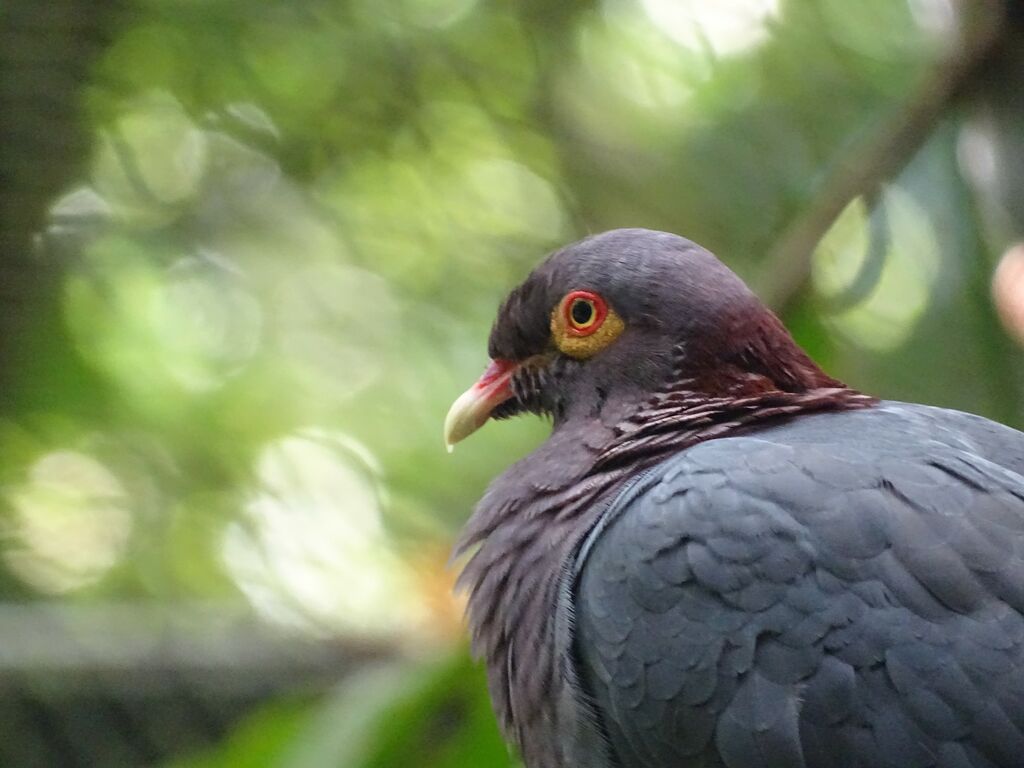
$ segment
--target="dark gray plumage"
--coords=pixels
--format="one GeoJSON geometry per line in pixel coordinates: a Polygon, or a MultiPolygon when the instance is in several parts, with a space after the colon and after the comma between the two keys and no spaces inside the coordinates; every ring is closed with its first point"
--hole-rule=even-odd
{"type": "Polygon", "coordinates": [[[654,468],[610,507],[576,559],[574,660],[612,754],[606,764],[628,768],[672,766],[897,768],[1024,765],[1024,441],[1020,433],[963,413],[889,402],[870,410],[804,416],[783,424],[700,444],[654,468]]]}
{"type": "Polygon", "coordinates": [[[504,302],[490,336],[491,367],[453,406],[445,425],[449,444],[463,438],[488,420],[530,411],[552,416],[551,438],[492,483],[463,532],[456,552],[473,552],[459,580],[468,589],[473,648],[485,660],[498,722],[530,768],[690,768],[1007,768],[1024,763],[1024,434],[973,415],[877,400],[847,387],[819,369],[745,285],[710,253],[677,235],[620,229],[575,243],[550,255],[504,302]]]}

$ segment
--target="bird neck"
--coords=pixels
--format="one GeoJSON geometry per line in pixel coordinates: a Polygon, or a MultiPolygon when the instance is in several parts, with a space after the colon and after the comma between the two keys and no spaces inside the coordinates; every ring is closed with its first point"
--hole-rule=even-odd
{"type": "Polygon", "coordinates": [[[524,755],[540,754],[558,740],[536,736],[558,719],[551,706],[562,684],[554,618],[558,591],[577,548],[616,494],[631,478],[669,456],[705,440],[726,436],[773,420],[806,412],[863,408],[876,401],[825,377],[823,384],[793,392],[781,390],[764,374],[738,368],[701,380],[681,378],[648,399],[614,398],[596,413],[562,422],[543,445],[494,481],[470,518],[456,547],[456,555],[479,545],[460,576],[460,585],[469,591],[468,608],[475,652],[486,659],[491,691],[499,720],[506,735],[518,743],[524,755]]]}
{"type": "Polygon", "coordinates": [[[704,440],[719,437],[762,421],[808,411],[839,410],[862,407],[876,402],[825,373],[795,342],[775,315],[765,310],[761,315],[733,328],[729,334],[676,343],[662,358],[663,364],[653,381],[660,381],[660,386],[648,384],[604,391],[596,382],[589,386],[602,396],[576,392],[575,398],[587,407],[571,409],[563,422],[556,422],[554,431],[588,435],[578,460],[597,470],[606,464],[608,455],[619,456],[639,451],[645,453],[656,445],[658,454],[667,455],[704,440]]]}
{"type": "MultiPolygon", "coordinates": [[[[658,394],[615,427],[615,436],[594,458],[591,472],[604,472],[610,467],[624,464],[645,467],[698,443],[735,434],[781,419],[811,412],[865,408],[878,401],[830,379],[829,386],[814,387],[795,392],[774,388],[760,376],[743,375],[730,379],[728,388],[719,386],[710,391],[697,381],[681,382],[679,386],[658,394]]],[[[719,378],[716,383],[720,385],[726,380],[719,378]]]]}

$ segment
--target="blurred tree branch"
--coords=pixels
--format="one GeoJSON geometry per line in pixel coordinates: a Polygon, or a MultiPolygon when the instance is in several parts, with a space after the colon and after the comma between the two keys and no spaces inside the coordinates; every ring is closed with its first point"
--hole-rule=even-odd
{"type": "Polygon", "coordinates": [[[920,87],[875,131],[854,142],[838,159],[814,196],[809,208],[786,229],[765,260],[757,292],[778,312],[783,315],[800,296],[808,280],[814,248],[846,206],[858,196],[874,194],[881,183],[896,176],[925,142],[948,109],[969,92],[998,52],[1006,37],[1003,23],[1012,0],[963,0],[958,7],[961,24],[959,45],[927,75],[920,87]]]}

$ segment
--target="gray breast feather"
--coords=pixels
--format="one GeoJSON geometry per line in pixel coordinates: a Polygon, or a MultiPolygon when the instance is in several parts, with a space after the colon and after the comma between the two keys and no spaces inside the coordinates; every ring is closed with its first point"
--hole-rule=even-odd
{"type": "Polygon", "coordinates": [[[617,764],[625,768],[674,766],[907,768],[1024,765],[1024,434],[960,414],[891,403],[870,413],[812,417],[747,436],[707,442],[658,466],[615,503],[580,554],[575,588],[574,660],[617,764]]]}

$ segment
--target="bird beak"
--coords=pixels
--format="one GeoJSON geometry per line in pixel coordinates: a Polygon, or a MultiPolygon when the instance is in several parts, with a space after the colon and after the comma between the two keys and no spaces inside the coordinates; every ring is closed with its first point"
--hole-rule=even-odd
{"type": "Polygon", "coordinates": [[[511,378],[520,366],[510,360],[493,360],[477,381],[453,403],[446,417],[444,427],[444,437],[447,450],[451,452],[455,443],[459,442],[480,428],[488,419],[494,408],[512,397],[511,378]]]}

